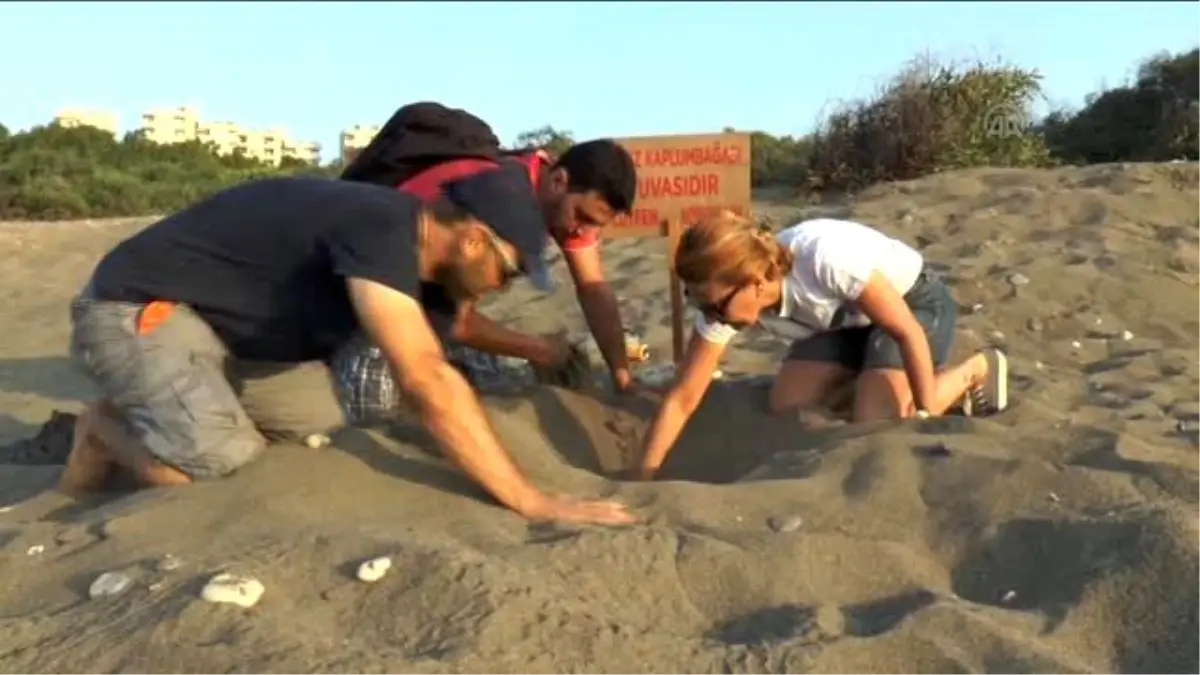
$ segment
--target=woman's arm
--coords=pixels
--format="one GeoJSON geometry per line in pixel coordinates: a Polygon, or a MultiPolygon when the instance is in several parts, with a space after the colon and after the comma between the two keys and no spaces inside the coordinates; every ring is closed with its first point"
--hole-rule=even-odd
{"type": "Polygon", "coordinates": [[[902,296],[890,281],[877,271],[873,271],[855,303],[875,324],[894,338],[898,344],[912,391],[915,409],[928,411],[936,407],[936,383],[934,366],[930,346],[925,332],[902,296]]]}
{"type": "Polygon", "coordinates": [[[688,420],[698,406],[711,382],[725,348],[725,344],[711,342],[694,331],[689,343],[681,371],[677,373],[676,380],[665,396],[647,435],[640,464],[634,472],[636,479],[649,480],[659,470],[688,420]]]}

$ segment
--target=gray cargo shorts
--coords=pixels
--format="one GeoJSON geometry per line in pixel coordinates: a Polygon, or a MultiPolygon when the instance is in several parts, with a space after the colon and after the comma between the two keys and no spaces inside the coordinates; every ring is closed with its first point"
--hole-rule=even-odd
{"type": "Polygon", "coordinates": [[[121,415],[129,433],[154,457],[198,480],[225,476],[254,459],[270,440],[298,440],[315,434],[326,435],[343,424],[343,418],[328,369],[323,362],[279,363],[234,359],[206,322],[185,305],[175,305],[163,322],[139,335],[138,324],[147,305],[97,300],[86,290],[71,303],[71,356],[121,415]]]}

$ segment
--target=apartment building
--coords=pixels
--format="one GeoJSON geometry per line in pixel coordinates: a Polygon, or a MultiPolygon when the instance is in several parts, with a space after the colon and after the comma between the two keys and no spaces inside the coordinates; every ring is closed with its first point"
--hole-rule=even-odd
{"type": "Polygon", "coordinates": [[[118,118],[116,114],[107,111],[89,110],[69,108],[58,111],[54,118],[54,122],[64,127],[69,128],[88,126],[96,128],[116,136],[118,132],[118,118]]]}
{"type": "Polygon", "coordinates": [[[165,144],[188,142],[197,139],[197,132],[200,120],[197,108],[190,106],[180,106],[172,108],[156,108],[143,113],[141,128],[146,139],[156,143],[165,144]]]}
{"type": "Polygon", "coordinates": [[[242,129],[236,124],[229,121],[215,121],[211,122],[198,122],[195,140],[213,145],[217,153],[223,155],[233,154],[241,145],[242,129]]]}
{"type": "Polygon", "coordinates": [[[281,147],[283,159],[293,159],[313,164],[319,163],[321,146],[319,143],[310,141],[295,141],[285,140],[281,147]]]}
{"type": "Polygon", "coordinates": [[[380,130],[380,126],[356,124],[343,130],[340,136],[340,157],[343,164],[349,164],[357,154],[361,150],[367,146],[380,130]]]}
{"type": "Polygon", "coordinates": [[[158,143],[174,143],[194,140],[211,144],[218,154],[228,155],[236,152],[265,163],[279,165],[286,157],[315,164],[319,161],[320,147],[319,143],[293,140],[286,130],[277,127],[262,131],[247,129],[231,121],[208,121],[201,119],[197,110],[189,106],[175,108],[151,110],[142,115],[142,127],[148,140],[158,143]]]}

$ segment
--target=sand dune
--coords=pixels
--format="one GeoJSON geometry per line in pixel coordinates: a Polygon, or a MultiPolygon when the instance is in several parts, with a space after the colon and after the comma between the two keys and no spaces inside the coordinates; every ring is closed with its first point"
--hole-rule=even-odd
{"type": "MultiPolygon", "coordinates": [[[[9,671],[838,672],[1197,672],[1198,429],[1198,170],[1193,164],[961,172],[872,189],[850,204],[799,208],[780,201],[758,206],[778,219],[826,212],[870,222],[917,245],[943,268],[963,309],[958,352],[998,343],[1012,354],[1014,408],[990,420],[958,418],[813,431],[762,415],[763,381],[784,346],[760,335],[741,341],[690,428],[654,485],[608,481],[635,451],[653,402],[545,389],[486,400],[497,429],[535,480],[560,490],[619,496],[647,518],[645,525],[615,530],[532,525],[497,507],[429,452],[417,429],[347,430],[326,450],[279,446],[259,463],[224,482],[75,502],[45,489],[57,475],[54,452],[14,442],[33,436],[54,409],[72,410],[91,392],[65,361],[66,300],[107,245],[145,222],[0,225],[0,316],[9,330],[0,351],[0,444],[0,505],[0,670],[9,671]],[[202,584],[221,571],[254,576],[267,586],[262,602],[249,611],[199,600],[202,584]],[[88,600],[88,586],[105,571],[124,571],[135,583],[118,597],[88,600]],[[369,587],[353,579],[357,563],[379,554],[393,557],[392,572],[369,587]],[[168,553],[181,562],[173,571],[161,565],[168,553]]],[[[607,263],[634,323],[665,358],[670,340],[661,243],[625,240],[607,244],[607,263]]],[[[549,299],[520,288],[488,306],[489,314],[532,330],[584,329],[566,285],[549,299]]]]}

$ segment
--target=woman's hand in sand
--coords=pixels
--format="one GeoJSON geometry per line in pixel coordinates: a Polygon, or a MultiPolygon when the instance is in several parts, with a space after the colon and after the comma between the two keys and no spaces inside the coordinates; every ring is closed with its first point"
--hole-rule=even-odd
{"type": "Polygon", "coordinates": [[[587,524],[616,525],[626,525],[638,522],[638,518],[627,511],[626,506],[616,501],[604,500],[586,500],[560,496],[545,495],[536,505],[521,512],[528,520],[565,522],[587,524]]]}

